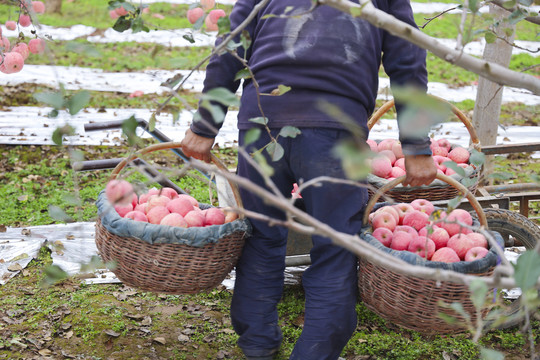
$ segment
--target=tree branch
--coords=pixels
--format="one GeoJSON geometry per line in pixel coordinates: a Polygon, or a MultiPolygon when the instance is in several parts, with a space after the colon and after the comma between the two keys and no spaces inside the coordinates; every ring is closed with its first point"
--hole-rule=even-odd
{"type": "Polygon", "coordinates": [[[430,37],[419,30],[397,19],[393,16],[385,12],[375,8],[369,0],[360,0],[360,5],[347,0],[319,0],[320,4],[332,7],[349,14],[360,17],[375,26],[384,29],[393,35],[397,36],[431,52],[438,57],[450,63],[461,67],[477,74],[498,84],[521,88],[529,90],[536,95],[540,95],[540,80],[531,75],[512,71],[502,66],[482,60],[466,54],[462,54],[460,51],[446,47],[434,38],[430,37]]]}

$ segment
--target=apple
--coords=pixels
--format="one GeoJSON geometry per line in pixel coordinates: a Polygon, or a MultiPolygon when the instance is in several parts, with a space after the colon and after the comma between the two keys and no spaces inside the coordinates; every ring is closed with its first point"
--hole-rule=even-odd
{"type": "Polygon", "coordinates": [[[417,230],[417,231],[426,226],[429,222],[429,215],[423,212],[416,210],[406,214],[403,219],[403,225],[406,225],[411,226],[417,230]]]}
{"type": "Polygon", "coordinates": [[[399,214],[397,210],[392,206],[383,206],[375,211],[375,214],[382,212],[388,212],[395,218],[396,222],[396,224],[399,223],[399,214]]]}
{"type": "Polygon", "coordinates": [[[136,220],[134,221],[148,222],[148,219],[145,213],[140,211],[135,210],[128,212],[124,217],[124,218],[129,219],[136,220]]]}
{"type": "Polygon", "coordinates": [[[439,249],[446,246],[450,237],[448,233],[445,229],[438,227],[434,227],[433,233],[427,236],[432,240],[433,240],[437,250],[438,249],[439,249]]]}
{"type": "Polygon", "coordinates": [[[156,206],[149,210],[148,210],[147,214],[148,222],[154,224],[160,224],[161,220],[167,215],[170,213],[168,209],[164,206],[156,206]]]}
{"type": "Polygon", "coordinates": [[[403,219],[406,214],[411,212],[415,210],[414,209],[409,203],[399,203],[392,206],[397,210],[399,217],[399,224],[401,224],[403,223],[403,219]]]}
{"type": "Polygon", "coordinates": [[[375,238],[381,242],[384,246],[389,247],[392,241],[393,236],[393,232],[387,228],[383,227],[382,227],[375,229],[372,234],[375,238]]]}
{"type": "Polygon", "coordinates": [[[458,234],[451,236],[447,243],[447,247],[452,248],[457,254],[462,261],[465,257],[467,251],[473,247],[473,241],[469,238],[467,234],[458,233],[458,234]]]}
{"type": "Polygon", "coordinates": [[[424,199],[415,199],[410,203],[412,207],[416,210],[426,213],[427,215],[431,215],[431,214],[435,209],[434,205],[428,200],[424,199]]]}
{"type": "Polygon", "coordinates": [[[155,195],[159,195],[159,190],[155,187],[151,189],[146,193],[142,194],[141,195],[139,198],[139,204],[146,203],[150,196],[155,195]]]}
{"type": "Polygon", "coordinates": [[[440,224],[440,226],[446,230],[450,236],[452,236],[460,232],[464,233],[468,229],[471,233],[470,229],[465,228],[457,222],[460,222],[466,225],[471,226],[473,222],[472,217],[468,212],[462,209],[454,209],[446,216],[440,224]]]}
{"type": "Polygon", "coordinates": [[[412,239],[410,242],[407,250],[429,260],[432,256],[436,250],[434,241],[430,239],[423,236],[419,236],[412,239]]]}
{"type": "Polygon", "coordinates": [[[186,221],[183,216],[177,213],[170,213],[165,216],[164,216],[160,222],[160,225],[164,225],[180,227],[186,228],[188,227],[188,223],[186,221]]]}
{"type": "Polygon", "coordinates": [[[483,234],[479,233],[471,232],[473,233],[468,234],[469,239],[470,238],[473,243],[473,247],[483,247],[487,249],[488,247],[488,242],[486,238],[483,234]]]}
{"type": "Polygon", "coordinates": [[[390,246],[391,249],[400,251],[409,249],[408,248],[410,243],[413,239],[413,235],[407,232],[403,231],[398,231],[393,234],[392,240],[390,246]]]}
{"type": "Polygon", "coordinates": [[[448,247],[444,247],[435,251],[431,258],[431,261],[435,261],[449,263],[459,262],[460,260],[459,256],[458,256],[454,250],[448,247]]]}
{"type": "Polygon", "coordinates": [[[171,200],[177,198],[178,196],[178,192],[174,189],[169,187],[165,187],[161,189],[160,194],[161,195],[165,196],[171,199],[171,200]]]}
{"type": "Polygon", "coordinates": [[[133,211],[133,207],[131,203],[127,204],[118,204],[114,205],[114,207],[118,214],[122,217],[123,217],[128,213],[131,211],[133,211]]]}
{"type": "Polygon", "coordinates": [[[185,194],[179,194],[178,197],[180,198],[184,198],[190,201],[195,208],[197,208],[199,207],[199,203],[198,202],[193,196],[185,194]]]}
{"type": "Polygon", "coordinates": [[[406,232],[410,234],[414,237],[418,237],[419,234],[418,234],[417,230],[410,226],[404,225],[399,225],[395,228],[394,232],[398,231],[402,231],[406,232]]]}
{"type": "Polygon", "coordinates": [[[464,259],[466,261],[472,261],[480,259],[485,257],[489,252],[487,248],[479,246],[475,247],[473,247],[466,252],[464,259]]]}
{"type": "Polygon", "coordinates": [[[232,208],[228,207],[224,208],[223,209],[223,210],[225,214],[225,223],[228,223],[236,220],[237,218],[238,220],[238,213],[233,210],[232,208]]]}
{"type": "Polygon", "coordinates": [[[169,201],[166,205],[167,209],[171,212],[177,213],[183,216],[184,216],[189,212],[195,209],[193,205],[187,198],[183,197],[178,197],[174,199],[169,201]]]}
{"type": "Polygon", "coordinates": [[[388,228],[389,230],[393,231],[397,225],[397,222],[394,216],[390,212],[386,211],[382,211],[374,215],[372,222],[373,228],[376,229],[382,227],[388,228]]]}
{"type": "Polygon", "coordinates": [[[130,204],[132,199],[132,195],[134,192],[133,186],[129,182],[125,180],[116,180],[116,179],[108,182],[105,189],[105,194],[108,200],[112,204],[117,204],[121,205],[130,204]]]}
{"type": "Polygon", "coordinates": [[[203,227],[205,223],[205,218],[201,211],[193,210],[185,214],[184,218],[188,225],[188,227],[203,227]]]}
{"type": "Polygon", "coordinates": [[[221,209],[217,208],[207,208],[205,212],[205,225],[221,225],[225,223],[225,214],[221,209]]]}
{"type": "Polygon", "coordinates": [[[147,213],[153,208],[157,206],[162,206],[166,207],[166,205],[172,200],[168,197],[163,195],[151,195],[148,199],[146,209],[147,213]]]}

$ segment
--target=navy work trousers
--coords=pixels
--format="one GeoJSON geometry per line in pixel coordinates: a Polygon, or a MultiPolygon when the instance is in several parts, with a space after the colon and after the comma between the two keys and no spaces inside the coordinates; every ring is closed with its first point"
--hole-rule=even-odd
{"type": "MultiPolygon", "coordinates": [[[[292,353],[290,359],[314,360],[337,359],[357,325],[355,307],[357,299],[357,259],[355,255],[340,246],[333,245],[328,238],[314,235],[312,239],[311,264],[301,277],[305,293],[305,308],[304,327],[292,353]]],[[[251,220],[253,227],[252,237],[248,238],[236,269],[236,278],[231,309],[232,324],[239,336],[238,345],[248,357],[267,356],[277,352],[281,343],[282,336],[278,321],[277,305],[281,298],[283,289],[287,236],[287,229],[257,220],[251,220]]],[[[308,180],[321,176],[344,178],[340,160],[333,155],[332,148],[342,139],[348,136],[347,132],[334,129],[315,128],[311,129],[302,129],[302,133],[295,138],[278,138],[286,153],[279,161],[269,163],[274,169],[272,180],[283,195],[289,197],[294,183],[308,180]]],[[[361,227],[363,211],[367,202],[367,189],[355,186],[325,182],[321,186],[307,188],[301,192],[307,213],[339,231],[351,234],[358,232],[361,227]]],[[[276,218],[284,220],[284,212],[267,204],[256,195],[241,188],[241,196],[244,208],[276,218]]],[[[237,173],[264,187],[264,180],[240,154],[237,173]]],[[[268,134],[247,147],[248,151],[261,148],[269,142],[268,134]]],[[[240,147],[246,131],[240,131],[240,147]]]]}

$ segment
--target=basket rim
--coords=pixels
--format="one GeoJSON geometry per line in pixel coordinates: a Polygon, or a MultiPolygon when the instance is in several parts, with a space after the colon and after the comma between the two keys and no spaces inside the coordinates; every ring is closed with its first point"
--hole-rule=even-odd
{"type": "Polygon", "coordinates": [[[251,235],[252,228],[251,224],[247,218],[240,218],[228,223],[221,225],[213,225],[205,227],[197,227],[185,228],[154,224],[122,218],[107,199],[104,190],[99,193],[96,203],[98,216],[105,229],[116,236],[135,238],[150,244],[183,244],[198,247],[202,247],[210,243],[217,243],[220,239],[237,232],[243,232],[247,236],[251,235]]]}

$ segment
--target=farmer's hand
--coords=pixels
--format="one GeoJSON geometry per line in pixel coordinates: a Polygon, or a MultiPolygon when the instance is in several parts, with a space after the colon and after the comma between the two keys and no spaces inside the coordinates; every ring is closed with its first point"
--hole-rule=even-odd
{"type": "Polygon", "coordinates": [[[408,185],[413,186],[429,185],[436,177],[437,173],[437,168],[433,159],[431,155],[406,155],[405,158],[406,177],[403,183],[404,186],[408,185]]]}
{"type": "Polygon", "coordinates": [[[189,129],[185,133],[185,138],[181,141],[182,148],[181,149],[184,154],[188,157],[192,157],[209,163],[211,162],[211,154],[210,152],[213,146],[215,139],[206,137],[200,136],[194,133],[189,129]]]}

